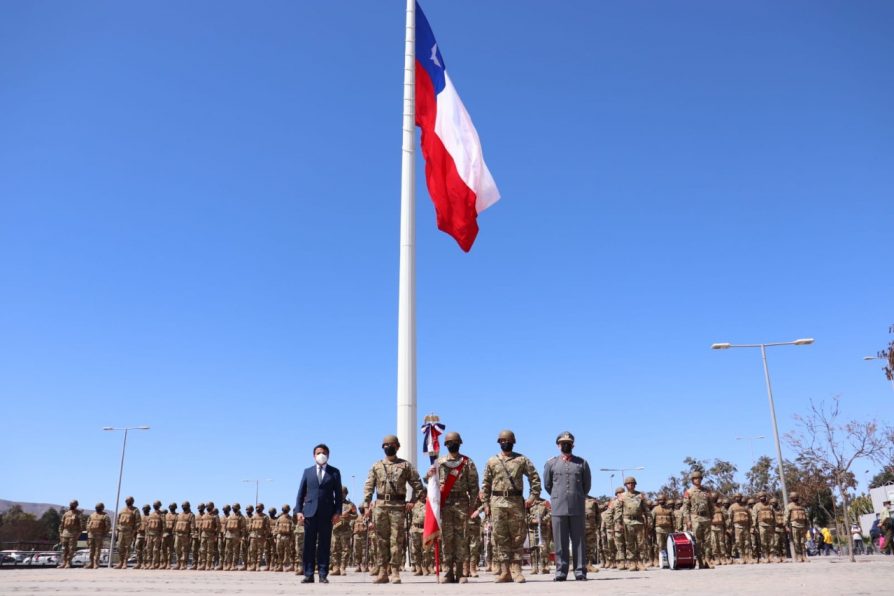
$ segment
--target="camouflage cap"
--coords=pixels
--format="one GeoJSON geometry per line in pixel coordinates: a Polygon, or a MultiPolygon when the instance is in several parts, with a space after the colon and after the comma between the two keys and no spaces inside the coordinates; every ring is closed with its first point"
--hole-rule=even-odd
{"type": "Polygon", "coordinates": [[[145,514],[149,512],[151,508],[149,504],[144,504],[142,508],[145,514]]]}
{"type": "Polygon", "coordinates": [[[157,500],[153,502],[153,508],[160,508],[162,505],[161,501],[157,500]]]}
{"type": "Polygon", "coordinates": [[[214,502],[209,500],[206,505],[207,508],[212,509],[213,509],[215,505],[214,502]]]}
{"type": "Polygon", "coordinates": [[[797,492],[794,492],[790,493],[790,499],[795,500],[799,499],[800,497],[799,493],[797,492]]]}
{"type": "Polygon", "coordinates": [[[690,474],[690,478],[703,478],[703,473],[701,470],[695,469],[697,470],[693,470],[690,474]]]}
{"type": "Polygon", "coordinates": [[[272,517],[276,517],[277,511],[275,507],[269,510],[269,515],[272,517]]]}
{"type": "Polygon", "coordinates": [[[173,511],[177,509],[177,504],[173,502],[168,505],[169,510],[173,511]]]}
{"type": "Polygon", "coordinates": [[[772,504],[778,504],[779,501],[778,500],[776,497],[773,497],[768,501],[772,504]]]}
{"type": "Polygon", "coordinates": [[[659,494],[656,498],[656,502],[659,503],[665,503],[667,502],[667,498],[664,494],[659,494]]]}
{"type": "Polygon", "coordinates": [[[347,495],[349,492],[349,491],[348,487],[343,485],[342,487],[342,491],[343,495],[347,495]]]}
{"type": "Polygon", "coordinates": [[[105,508],[104,503],[100,502],[98,502],[95,507],[96,510],[101,511],[105,508]]]}
{"type": "Polygon", "coordinates": [[[225,504],[222,509],[223,509],[224,512],[227,512],[231,511],[231,507],[229,504],[225,504]]]}
{"type": "Polygon", "coordinates": [[[385,436],[382,440],[382,445],[393,444],[400,446],[399,440],[396,435],[391,434],[385,436]]]}
{"type": "Polygon", "coordinates": [[[185,509],[187,509],[191,507],[191,505],[189,501],[187,500],[183,502],[182,501],[181,507],[185,509]]]}
{"type": "Polygon", "coordinates": [[[740,493],[736,493],[733,495],[733,499],[738,500],[743,499],[743,495],[740,493]]]}
{"type": "Polygon", "coordinates": [[[615,494],[617,495],[625,492],[627,490],[623,487],[617,487],[615,490],[615,494]]]}
{"type": "Polygon", "coordinates": [[[206,506],[204,502],[200,502],[197,507],[200,510],[204,510],[206,506]]]}
{"type": "Polygon", "coordinates": [[[512,443],[517,443],[516,438],[512,430],[504,429],[498,435],[497,443],[504,441],[508,441],[512,443]]]}
{"type": "Polygon", "coordinates": [[[130,496],[126,497],[125,501],[127,505],[132,505],[134,502],[134,497],[130,496]]]}
{"type": "Polygon", "coordinates": [[[258,503],[255,508],[259,512],[264,510],[265,507],[263,503],[258,503]]]}
{"type": "Polygon", "coordinates": [[[568,431],[564,431],[557,436],[556,440],[556,444],[559,444],[563,442],[569,442],[573,444],[575,440],[574,435],[568,431]]]}
{"type": "Polygon", "coordinates": [[[291,509],[289,504],[283,504],[281,509],[284,513],[288,513],[290,510],[291,509]]]}
{"type": "Polygon", "coordinates": [[[77,507],[79,504],[78,500],[76,499],[72,500],[71,499],[69,506],[72,507],[77,507]]]}
{"type": "Polygon", "coordinates": [[[444,440],[445,444],[449,442],[454,442],[459,444],[463,443],[462,439],[459,433],[455,431],[452,431],[445,434],[444,440]]]}
{"type": "Polygon", "coordinates": [[[627,476],[629,477],[625,477],[624,482],[625,486],[627,484],[637,484],[635,477],[631,476],[627,476]]]}
{"type": "Polygon", "coordinates": [[[241,510],[241,506],[239,502],[236,502],[232,505],[232,509],[237,511],[241,510]]]}

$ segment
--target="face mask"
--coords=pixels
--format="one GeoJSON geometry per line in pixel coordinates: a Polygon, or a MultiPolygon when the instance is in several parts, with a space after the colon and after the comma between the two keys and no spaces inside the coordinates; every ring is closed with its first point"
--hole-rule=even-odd
{"type": "Polygon", "coordinates": [[[563,454],[570,454],[572,453],[573,445],[570,443],[564,442],[560,444],[560,449],[563,454]]]}
{"type": "Polygon", "coordinates": [[[321,452],[316,455],[315,456],[315,461],[321,466],[326,464],[328,460],[328,456],[326,454],[321,452]]]}
{"type": "Polygon", "coordinates": [[[397,451],[397,447],[393,445],[389,445],[384,447],[383,448],[384,452],[386,456],[392,456],[396,455],[397,451]]]}
{"type": "Polygon", "coordinates": [[[448,445],[447,444],[447,448],[449,452],[449,453],[454,454],[458,453],[460,448],[459,444],[452,443],[448,445]]]}
{"type": "Polygon", "coordinates": [[[512,451],[514,444],[509,442],[504,442],[499,444],[502,451],[507,453],[512,451]]]}

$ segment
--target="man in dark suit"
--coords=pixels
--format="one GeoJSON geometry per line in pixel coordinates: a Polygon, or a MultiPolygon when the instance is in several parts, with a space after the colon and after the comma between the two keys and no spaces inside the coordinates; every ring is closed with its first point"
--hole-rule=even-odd
{"type": "Polygon", "coordinates": [[[324,444],[319,444],[313,449],[315,465],[305,469],[300,484],[295,506],[297,522],[304,524],[305,532],[303,551],[304,578],[301,583],[313,583],[315,562],[318,569],[321,583],[328,583],[331,538],[333,525],[339,520],[342,507],[342,484],[339,470],[328,465],[329,448],[324,444]]]}
{"type": "Polygon", "coordinates": [[[572,454],[575,436],[566,431],[558,436],[556,442],[561,452],[560,456],[551,459],[546,463],[543,476],[543,486],[551,497],[552,525],[555,548],[556,568],[555,581],[565,581],[569,570],[569,542],[573,559],[575,580],[586,580],[585,499],[591,487],[591,472],[586,460],[572,454]]]}

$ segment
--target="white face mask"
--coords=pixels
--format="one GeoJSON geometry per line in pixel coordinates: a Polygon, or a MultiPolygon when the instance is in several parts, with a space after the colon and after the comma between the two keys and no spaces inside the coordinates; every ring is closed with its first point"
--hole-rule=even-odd
{"type": "Polygon", "coordinates": [[[326,454],[321,452],[316,455],[315,456],[315,461],[321,466],[326,464],[328,460],[328,456],[326,454]]]}

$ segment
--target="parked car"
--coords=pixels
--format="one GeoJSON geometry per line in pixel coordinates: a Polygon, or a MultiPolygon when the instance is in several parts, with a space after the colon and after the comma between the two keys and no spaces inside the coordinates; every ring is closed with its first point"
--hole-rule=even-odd
{"type": "Polygon", "coordinates": [[[89,561],[89,549],[82,549],[77,551],[76,551],[72,558],[71,563],[72,567],[81,567],[86,565],[89,561]]]}

